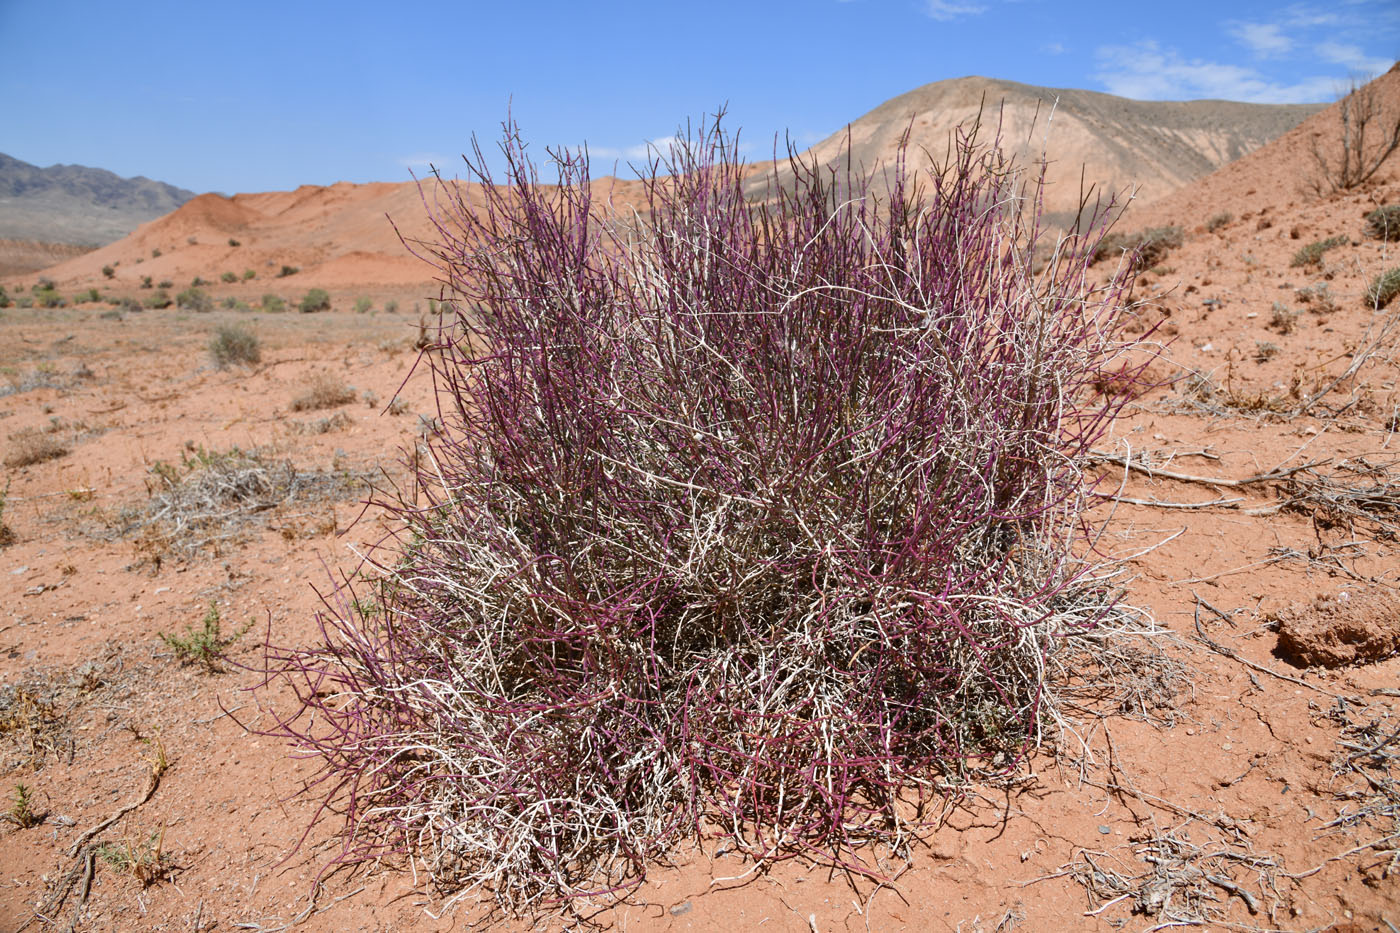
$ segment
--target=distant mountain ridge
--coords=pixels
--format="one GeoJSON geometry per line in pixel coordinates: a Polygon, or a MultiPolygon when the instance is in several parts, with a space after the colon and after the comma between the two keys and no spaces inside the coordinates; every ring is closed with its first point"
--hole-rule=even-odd
{"type": "MultiPolygon", "coordinates": [[[[971,124],[981,110],[984,141],[990,141],[1000,122],[1002,148],[1026,167],[1041,157],[1043,145],[1049,154],[1045,207],[1052,221],[1060,222],[1073,215],[1078,205],[1081,177],[1103,194],[1118,194],[1133,185],[1139,204],[1159,199],[1282,135],[1327,105],[1321,104],[1268,105],[1216,100],[1172,101],[1139,101],[1094,91],[1033,86],[1006,80],[972,76],[929,83],[887,101],[807,150],[805,154],[828,166],[843,166],[848,142],[853,165],[869,170],[892,161],[902,136],[909,132],[909,164],[925,163],[924,150],[941,159],[954,126],[971,124]]],[[[749,187],[750,194],[759,195],[765,178],[754,178],[749,187]]],[[[785,182],[790,171],[780,160],[777,181],[785,182]]]]}
{"type": "Polygon", "coordinates": [[[173,211],[194,197],[196,193],[141,176],[126,179],[107,170],[77,165],[55,165],[44,169],[0,152],[0,238],[93,246],[103,245],[124,237],[140,224],[173,211]]]}

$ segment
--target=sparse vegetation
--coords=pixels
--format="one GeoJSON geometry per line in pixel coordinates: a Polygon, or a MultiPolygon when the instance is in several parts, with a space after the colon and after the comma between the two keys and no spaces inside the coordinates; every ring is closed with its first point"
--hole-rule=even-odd
{"type": "Polygon", "coordinates": [[[102,273],[105,278],[110,279],[114,278],[115,274],[115,270],[113,266],[109,264],[102,266],[102,273]]]}
{"type": "Polygon", "coordinates": [[[307,389],[292,400],[291,407],[294,411],[309,411],[341,406],[355,401],[356,395],[355,391],[335,376],[325,373],[318,373],[310,379],[307,389]]]}
{"type": "Polygon", "coordinates": [[[2,284],[0,286],[0,309],[12,307],[12,299],[2,284]]]}
{"type": "Polygon", "coordinates": [[[399,305],[396,300],[389,300],[384,303],[384,312],[390,314],[398,313],[399,305]]]}
{"type": "Polygon", "coordinates": [[[4,462],[7,467],[15,468],[33,465],[63,457],[70,452],[70,448],[50,432],[34,429],[26,429],[10,436],[10,449],[4,462]]]}
{"type": "Polygon", "coordinates": [[[209,674],[222,672],[222,663],[228,650],[252,628],[251,621],[232,634],[226,636],[222,634],[220,613],[216,602],[211,600],[200,627],[188,626],[181,636],[158,631],[159,639],[173,651],[176,658],[183,664],[197,664],[209,674]]]}
{"type": "Polygon", "coordinates": [[[163,280],[157,283],[157,288],[167,290],[173,288],[174,284],[172,280],[163,280]]]}
{"type": "Polygon", "coordinates": [[[50,281],[44,281],[32,289],[33,304],[38,307],[47,309],[64,307],[68,302],[59,294],[54,284],[50,281]]]}
{"type": "Polygon", "coordinates": [[[158,289],[145,299],[143,303],[146,308],[155,309],[165,309],[171,307],[172,301],[166,289],[162,287],[158,289]]]}
{"type": "Polygon", "coordinates": [[[1206,232],[1215,232],[1231,223],[1234,215],[1228,212],[1223,212],[1214,215],[1208,219],[1205,225],[1206,232]]]}
{"type": "Polygon", "coordinates": [[[154,287],[152,276],[142,276],[141,278],[139,287],[142,289],[150,289],[154,287]]]}
{"type": "Polygon", "coordinates": [[[1160,264],[1169,254],[1172,249],[1179,248],[1183,242],[1183,234],[1180,227],[1168,226],[1147,229],[1133,234],[1109,233],[1099,241],[1092,255],[1092,261],[1096,263],[1108,259],[1116,259],[1127,253],[1131,258],[1130,266],[1135,270],[1148,269],[1160,264]]]}
{"type": "Polygon", "coordinates": [[[241,242],[234,238],[229,238],[228,243],[229,246],[235,248],[241,246],[241,242]]]}
{"type": "Polygon", "coordinates": [[[42,822],[43,816],[35,811],[33,793],[30,787],[21,782],[16,784],[12,792],[10,805],[3,815],[5,820],[13,824],[19,829],[27,829],[37,825],[42,822]]]}
{"type": "Polygon", "coordinates": [[[202,313],[211,312],[214,308],[213,298],[198,287],[193,286],[177,294],[176,303],[178,308],[202,313]]]}
{"type": "Polygon", "coordinates": [[[211,338],[209,344],[210,355],[216,367],[222,370],[233,364],[258,364],[261,360],[260,343],[255,334],[245,326],[237,325],[220,326],[211,338]]]}
{"type": "Polygon", "coordinates": [[[284,299],[272,293],[262,295],[261,306],[264,312],[269,313],[281,313],[286,311],[286,303],[284,299]]]}
{"type": "Polygon", "coordinates": [[[287,277],[298,273],[300,268],[284,264],[278,273],[278,277],[287,277]]]}
{"type": "Polygon", "coordinates": [[[117,872],[131,876],[146,887],[167,879],[174,868],[173,858],[163,848],[165,827],[152,832],[145,838],[134,843],[129,840],[118,843],[101,843],[94,850],[97,857],[117,872]]]}
{"type": "Polygon", "coordinates": [[[1353,189],[1371,179],[1386,159],[1400,147],[1400,107],[1387,103],[1374,84],[1358,85],[1354,81],[1351,88],[1337,106],[1338,124],[1333,135],[1314,135],[1312,142],[1314,172],[1309,184],[1314,193],[1322,194],[1353,189]]]}
{"type": "Polygon", "coordinates": [[[151,252],[152,258],[160,258],[163,254],[161,248],[153,248],[151,252]]]}
{"type": "Polygon", "coordinates": [[[357,298],[354,304],[354,311],[359,314],[363,314],[369,312],[372,307],[372,301],[367,297],[362,296],[357,298]]]}
{"type": "Polygon", "coordinates": [[[238,275],[231,271],[226,271],[221,274],[221,281],[227,284],[237,283],[238,279],[238,275]]]}
{"type": "Polygon", "coordinates": [[[1380,207],[1368,213],[1365,218],[1367,236],[1385,241],[1395,241],[1400,240],[1400,204],[1393,204],[1380,207]]]}
{"type": "Polygon", "coordinates": [[[1365,296],[1365,301],[1368,306],[1378,309],[1385,307],[1400,293],[1400,266],[1379,274],[1374,278],[1367,289],[1365,296]]]}
{"type": "Polygon", "coordinates": [[[1320,264],[1325,253],[1330,250],[1346,244],[1349,239],[1343,235],[1339,235],[1307,244],[1296,251],[1290,263],[1290,267],[1301,267],[1320,264]]]}
{"type": "Polygon", "coordinates": [[[10,526],[4,521],[4,517],[12,478],[7,475],[4,489],[0,491],[0,550],[14,543],[16,537],[10,526]]]}
{"type": "Polygon", "coordinates": [[[298,309],[303,313],[309,313],[329,310],[331,306],[330,296],[323,288],[311,288],[299,302],[298,309]]]}
{"type": "Polygon", "coordinates": [[[1275,301],[1272,305],[1268,327],[1283,335],[1291,334],[1295,328],[1298,313],[1281,302],[1275,301]]]}
{"type": "Polygon", "coordinates": [[[210,283],[198,276],[196,276],[192,279],[190,287],[194,289],[198,289],[210,283]]]}
{"type": "Polygon", "coordinates": [[[253,280],[256,276],[256,271],[250,268],[249,269],[245,269],[242,275],[242,281],[248,281],[253,280]]]}

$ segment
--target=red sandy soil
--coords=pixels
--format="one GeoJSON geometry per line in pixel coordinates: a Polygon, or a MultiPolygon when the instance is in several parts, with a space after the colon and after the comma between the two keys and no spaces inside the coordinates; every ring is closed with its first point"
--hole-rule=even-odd
{"type": "MultiPolygon", "coordinates": [[[[0,790],[27,784],[43,822],[7,830],[0,851],[0,929],[19,928],[77,864],[72,891],[50,929],[199,931],[245,929],[359,930],[456,929],[485,919],[505,930],[530,928],[468,898],[452,905],[407,863],[320,875],[338,850],[333,819],[307,831],[319,799],[297,794],[312,766],[253,730],[286,696],[248,691],[258,678],[239,668],[215,674],[179,664],[158,634],[184,631],[217,602],[226,631],[252,619],[259,628],[229,650],[234,661],[256,665],[258,632],[281,644],[311,644],[319,589],[357,566],[353,546],[376,539],[376,516],[360,514],[355,494],[272,509],[212,552],[184,561],[116,532],[123,509],[144,508],[157,479],[152,466],[206,450],[268,446],[300,468],[404,473],[393,452],[413,445],[420,418],[434,411],[430,384],[412,372],[416,316],[347,313],[347,299],[362,291],[408,303],[437,291],[387,228],[323,229],[324,247],[282,245],[260,218],[296,216],[311,231],[338,196],[369,197],[418,235],[426,229],[403,187],[195,200],[119,243],[54,269],[63,286],[101,285],[100,265],[121,258],[120,280],[151,273],[179,281],[252,266],[258,280],[212,291],[217,298],[265,292],[265,263],[306,263],[317,247],[339,258],[288,281],[334,285],[338,311],[319,315],[154,311],[104,319],[96,309],[7,310],[0,320],[0,366],[14,391],[0,396],[0,427],[10,457],[26,431],[50,429],[72,452],[35,465],[7,467],[5,521],[16,539],[0,550],[0,690],[10,716],[0,731],[0,790]],[[98,858],[85,901],[73,843],[146,789],[157,735],[170,761],[154,793],[97,837],[115,845],[161,835],[172,871],[149,886],[98,858]],[[251,369],[214,370],[204,345],[217,324],[248,321],[263,341],[263,363],[251,369]],[[336,409],[350,418],[322,435],[297,430],[334,412],[292,412],[291,402],[319,372],[353,385],[357,400],[336,409]],[[42,721],[17,719],[16,687],[53,700],[42,721]],[[403,414],[381,413],[402,384],[403,414]]],[[[1366,723],[1400,724],[1400,659],[1392,649],[1365,663],[1303,669],[1276,655],[1281,619],[1309,621],[1325,640],[1332,616],[1366,627],[1393,626],[1400,601],[1396,540],[1375,522],[1318,503],[1286,505],[1308,473],[1231,487],[1151,475],[1106,460],[1102,471],[1122,501],[1101,506],[1103,551],[1127,561],[1126,598],[1161,624],[1162,661],[1139,672],[1144,690],[1062,737],[1007,787],[975,787],[954,801],[894,884],[878,886],[790,860],[761,873],[710,843],[684,852],[596,922],[617,930],[1157,930],[1197,892],[1216,916],[1197,929],[1393,931],[1400,923],[1396,819],[1357,814],[1376,791],[1344,768],[1366,723]],[[1176,874],[1162,873],[1168,840],[1175,840],[1176,874]],[[1096,897],[1082,879],[1099,871],[1096,897]]],[[[1186,243],[1139,283],[1143,322],[1170,342],[1156,370],[1168,383],[1135,400],[1101,447],[1179,475],[1240,479],[1315,462],[1313,472],[1346,480],[1363,461],[1397,472],[1400,403],[1394,339],[1303,414],[1297,408],[1352,363],[1373,315],[1361,298],[1372,276],[1400,264],[1396,246],[1362,237],[1362,212],[1400,199],[1394,168],[1364,190],[1320,199],[1297,194],[1306,164],[1269,161],[1267,147],[1180,199],[1172,218],[1189,227],[1186,243]],[[1340,233],[1350,237],[1315,267],[1289,267],[1299,246],[1340,233]],[[1336,307],[1322,314],[1298,290],[1325,282],[1336,307]],[[1208,234],[1198,223],[1227,209],[1236,219],[1208,234]]]]}

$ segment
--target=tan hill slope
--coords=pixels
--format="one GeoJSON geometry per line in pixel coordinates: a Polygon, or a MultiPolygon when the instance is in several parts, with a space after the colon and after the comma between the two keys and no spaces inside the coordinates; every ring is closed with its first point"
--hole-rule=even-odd
{"type": "Polygon", "coordinates": [[[1052,162],[1047,172],[1046,209],[1053,221],[1061,222],[1078,208],[1082,165],[1085,180],[1112,194],[1135,185],[1139,204],[1159,198],[1276,138],[1322,108],[1318,104],[1268,105],[1211,100],[1180,102],[1138,101],[1086,90],[1045,88],[983,77],[965,77],[926,84],[886,102],[806,151],[824,164],[836,165],[844,160],[848,137],[853,164],[870,168],[890,160],[907,130],[911,154],[924,150],[941,159],[951,131],[976,119],[980,109],[990,138],[1000,116],[1002,145],[1023,166],[1039,159],[1043,148],[1052,162]]]}

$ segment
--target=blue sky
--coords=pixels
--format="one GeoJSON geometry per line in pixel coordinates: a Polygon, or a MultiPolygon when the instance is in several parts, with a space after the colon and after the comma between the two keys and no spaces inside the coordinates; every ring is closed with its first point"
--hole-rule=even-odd
{"type": "Polygon", "coordinates": [[[0,151],[35,164],[77,163],[151,177],[198,191],[261,191],[346,181],[403,181],[431,160],[453,175],[474,132],[491,149],[509,105],[537,157],[546,145],[588,143],[598,171],[643,154],[647,140],[664,140],[683,122],[727,105],[730,129],[741,127],[752,159],[771,153],[774,133],[789,133],[800,146],[817,141],[891,97],[935,80],[977,74],[1048,86],[1085,88],[1144,99],[1222,98],[1263,102],[1333,101],[1350,77],[1383,72],[1400,54],[1400,4],[1393,0],[1343,0],[1285,5],[1252,2],[1064,3],[1038,0],[712,0],[708,3],[517,0],[510,2],[414,4],[342,2],[144,3],[0,0],[0,151]]]}

